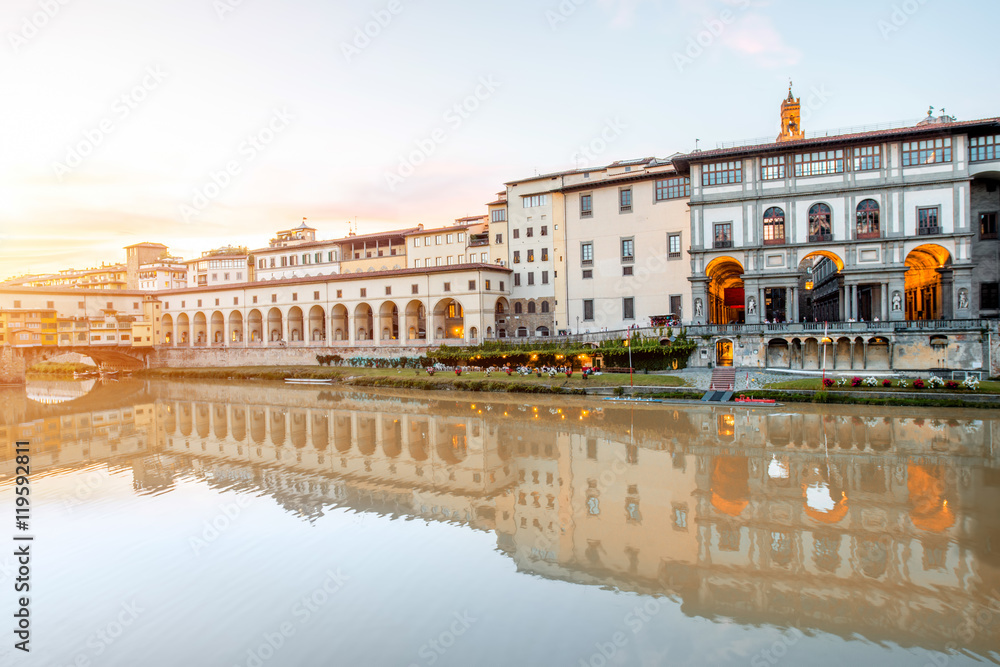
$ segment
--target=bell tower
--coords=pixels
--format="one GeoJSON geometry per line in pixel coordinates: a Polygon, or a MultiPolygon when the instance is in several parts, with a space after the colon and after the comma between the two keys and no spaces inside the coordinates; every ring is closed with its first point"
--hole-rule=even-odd
{"type": "Polygon", "coordinates": [[[800,99],[794,97],[792,91],[792,83],[790,80],[788,96],[781,104],[781,132],[777,138],[778,142],[804,139],[804,133],[801,128],[800,99]]]}

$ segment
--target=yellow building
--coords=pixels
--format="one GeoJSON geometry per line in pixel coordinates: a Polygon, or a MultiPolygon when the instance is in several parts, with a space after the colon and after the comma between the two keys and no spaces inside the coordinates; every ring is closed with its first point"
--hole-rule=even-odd
{"type": "Polygon", "coordinates": [[[28,309],[15,308],[0,310],[0,345],[9,345],[17,347],[36,346],[57,346],[57,318],[55,309],[32,310],[28,309]]]}

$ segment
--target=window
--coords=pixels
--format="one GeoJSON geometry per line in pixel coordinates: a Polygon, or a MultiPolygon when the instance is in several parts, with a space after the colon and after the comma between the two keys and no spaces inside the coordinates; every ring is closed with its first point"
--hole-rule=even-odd
{"type": "Polygon", "coordinates": [[[497,233],[495,236],[495,242],[498,246],[499,245],[503,244],[503,237],[502,233],[497,233]]]}
{"type": "Polygon", "coordinates": [[[440,235],[436,235],[435,238],[435,245],[441,245],[442,241],[442,236],[440,235]]]}
{"type": "Polygon", "coordinates": [[[520,251],[516,249],[513,253],[513,263],[518,264],[516,263],[520,263],[520,251]]]}
{"type": "Polygon", "coordinates": [[[234,297],[233,300],[233,305],[239,305],[239,297],[234,297]]]}
{"type": "Polygon", "coordinates": [[[314,255],[314,259],[315,263],[322,263],[322,252],[316,252],[314,255]]]}
{"type": "Polygon", "coordinates": [[[951,162],[952,144],[952,138],[941,138],[903,143],[903,166],[914,166],[946,162],[951,162]]]}
{"type": "Polygon", "coordinates": [[[411,294],[415,295],[419,293],[419,288],[418,284],[412,284],[411,287],[411,294]]]}
{"type": "Polygon", "coordinates": [[[523,308],[522,303],[518,302],[514,304],[514,313],[517,314],[522,314],[523,312],[523,308]]]}
{"type": "Polygon", "coordinates": [[[583,301],[583,319],[586,321],[594,321],[594,301],[589,299],[583,301]]]}
{"type": "Polygon", "coordinates": [[[632,210],[632,188],[623,188],[619,190],[619,201],[620,213],[630,213],[632,210]]]}
{"type": "Polygon", "coordinates": [[[474,280],[469,280],[468,283],[468,290],[471,291],[475,291],[476,289],[476,281],[474,280]]]}
{"type": "Polygon", "coordinates": [[[785,178],[785,172],[786,156],[776,156],[772,157],[763,158],[761,162],[761,180],[780,180],[785,178]]]}
{"type": "Polygon", "coordinates": [[[806,177],[832,174],[844,172],[844,149],[821,151],[797,154],[794,157],[794,176],[799,177],[806,177]]]}
{"type": "Polygon", "coordinates": [[[449,255],[446,259],[447,261],[447,265],[452,265],[454,261],[454,259],[453,257],[449,255]]]}
{"type": "MultiPolygon", "coordinates": [[[[297,301],[297,293],[293,293],[292,296],[292,301],[297,301]]],[[[200,303],[199,304],[200,306],[200,303]]]]}
{"type": "Polygon", "coordinates": [[[584,266],[593,266],[593,242],[586,242],[581,244],[581,264],[584,266]]]}
{"type": "Polygon", "coordinates": [[[994,136],[976,137],[969,138],[970,161],[996,160],[998,154],[996,149],[1000,142],[1000,135],[992,135],[994,136]]]}
{"type": "Polygon", "coordinates": [[[623,319],[628,320],[635,319],[634,312],[634,297],[627,297],[622,300],[623,310],[623,319]]]}
{"type": "Polygon", "coordinates": [[[980,283],[980,308],[983,310],[997,310],[1000,306],[1000,283],[980,283]]]}
{"type": "Polygon", "coordinates": [[[339,289],[337,290],[336,291],[336,298],[342,298],[342,295],[343,291],[339,289]]]}
{"type": "Polygon", "coordinates": [[[634,238],[625,238],[621,240],[621,261],[624,263],[630,263],[634,262],[634,238]]]}
{"type": "Polygon", "coordinates": [[[634,267],[630,265],[628,266],[623,266],[622,268],[623,276],[632,276],[634,267]]]}
{"type": "Polygon", "coordinates": [[[333,262],[335,257],[335,255],[334,251],[329,251],[327,254],[328,262],[333,262]]]}
{"type": "Polygon", "coordinates": [[[715,231],[714,248],[733,248],[732,229],[732,223],[719,223],[715,225],[715,231]]]}
{"type": "Polygon", "coordinates": [[[519,274],[514,274],[514,286],[516,287],[521,285],[521,275],[519,274]]]}
{"type": "Polygon", "coordinates": [[[484,288],[485,290],[489,291],[491,288],[491,280],[487,279],[483,282],[485,283],[484,288]]]}
{"type": "Polygon", "coordinates": [[[809,242],[820,242],[832,240],[832,229],[831,224],[832,214],[829,206],[823,203],[819,203],[812,206],[809,210],[808,218],[809,220],[809,242]]]}
{"type": "Polygon", "coordinates": [[[765,210],[763,221],[763,239],[764,245],[780,245],[785,243],[785,213],[780,207],[772,207],[765,210]]]}
{"type": "Polygon", "coordinates": [[[527,275],[527,283],[529,286],[535,284],[534,277],[534,272],[528,272],[527,275]]]}
{"type": "Polygon", "coordinates": [[[258,297],[259,296],[255,295],[253,296],[252,297],[252,303],[256,304],[258,301],[258,297]]]}
{"type": "Polygon", "coordinates": [[[363,298],[367,297],[367,289],[365,288],[360,288],[360,297],[363,298]]]}
{"type": "Polygon", "coordinates": [[[481,263],[488,263],[489,259],[488,253],[486,252],[482,252],[480,256],[480,259],[481,263]]]}
{"type": "Polygon", "coordinates": [[[523,207],[527,208],[547,205],[548,201],[548,197],[545,193],[541,195],[523,196],[522,201],[523,207]]]}
{"type": "Polygon", "coordinates": [[[708,186],[719,185],[742,182],[742,160],[722,162],[704,165],[702,172],[702,186],[708,186]]]}
{"type": "Polygon", "coordinates": [[[500,291],[504,291],[505,289],[505,285],[504,281],[500,281],[499,284],[499,289],[500,291]]]}
{"type": "Polygon", "coordinates": [[[446,243],[450,244],[454,242],[454,235],[452,234],[447,234],[446,237],[446,243]]]}
{"type": "Polygon", "coordinates": [[[690,178],[686,177],[674,177],[665,179],[657,180],[655,184],[655,196],[657,201],[686,197],[690,197],[690,178]]]}
{"type": "Polygon", "coordinates": [[[681,258],[681,234],[668,234],[668,259],[677,259],[681,258]]]}
{"type": "Polygon", "coordinates": [[[546,248],[542,248],[541,251],[541,261],[548,261],[549,258],[548,253],[548,249],[546,248]]]}
{"type": "Polygon", "coordinates": [[[391,290],[391,286],[386,286],[385,289],[385,295],[387,296],[391,296],[392,292],[391,290]]]}
{"type": "Polygon", "coordinates": [[[938,207],[926,207],[924,208],[918,208],[917,212],[918,216],[918,235],[931,235],[940,233],[940,229],[938,223],[939,211],[938,207]]]}
{"type": "Polygon", "coordinates": [[[527,229],[526,227],[526,237],[528,238],[532,238],[533,236],[533,229],[532,227],[528,227],[527,229]]]}
{"type": "Polygon", "coordinates": [[[853,149],[853,167],[854,171],[864,171],[881,169],[881,146],[875,145],[876,146],[858,147],[853,149]]]}
{"type": "Polygon", "coordinates": [[[980,214],[980,239],[997,239],[997,212],[986,212],[980,214]]]}
{"type": "Polygon", "coordinates": [[[530,249],[526,251],[527,253],[527,262],[533,262],[535,261],[534,254],[534,249],[530,249]]]}
{"type": "Polygon", "coordinates": [[[880,238],[879,205],[875,200],[867,199],[858,204],[856,215],[856,232],[858,240],[880,238]]]}
{"type": "Polygon", "coordinates": [[[528,302],[527,307],[527,313],[530,314],[535,314],[536,312],[536,304],[533,302],[528,302]]]}
{"type": "Polygon", "coordinates": [[[275,258],[273,257],[271,257],[269,261],[269,268],[275,268],[275,258]]]}
{"type": "Polygon", "coordinates": [[[549,272],[547,271],[542,271],[541,274],[541,283],[544,285],[549,283],[549,272]]]}
{"type": "Polygon", "coordinates": [[[592,217],[593,213],[593,201],[592,194],[587,193],[580,196],[580,217],[592,217]]]}
{"type": "Polygon", "coordinates": [[[541,226],[540,229],[540,236],[548,236],[547,232],[548,230],[547,226],[541,226]]]}
{"type": "Polygon", "coordinates": [[[198,299],[197,302],[197,307],[202,307],[202,299],[198,299]]]}
{"type": "MultiPolygon", "coordinates": [[[[85,302],[81,301],[82,302],[78,302],[78,308],[81,309],[85,309],[86,305],[85,302]]],[[[167,308],[169,308],[169,305],[166,305],[167,308]]]]}
{"type": "Polygon", "coordinates": [[[593,270],[591,269],[584,269],[582,272],[582,278],[585,279],[592,279],[593,277],[593,270]]]}
{"type": "Polygon", "coordinates": [[[443,285],[443,291],[446,292],[450,292],[451,290],[451,283],[446,281],[443,285]]]}
{"type": "Polygon", "coordinates": [[[219,306],[220,304],[220,299],[216,298],[215,301],[215,306],[219,306]]]}
{"type": "Polygon", "coordinates": [[[506,221],[506,209],[494,209],[491,213],[491,222],[502,222],[506,221]]]}

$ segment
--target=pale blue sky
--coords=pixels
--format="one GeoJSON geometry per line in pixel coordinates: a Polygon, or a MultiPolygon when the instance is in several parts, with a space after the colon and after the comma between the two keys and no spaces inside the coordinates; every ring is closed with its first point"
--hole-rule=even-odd
{"type": "Polygon", "coordinates": [[[593,164],[634,157],[661,156],[732,140],[777,135],[778,107],[791,77],[808,110],[806,131],[920,118],[931,104],[963,119],[1000,116],[996,81],[991,78],[1000,3],[970,0],[844,1],[836,3],[664,0],[597,0],[485,3],[426,0],[339,2],[262,0],[70,0],[49,18],[39,13],[50,0],[5,0],[0,7],[0,118],[6,131],[0,134],[0,276],[122,260],[122,245],[159,240],[186,257],[227,242],[265,246],[273,231],[295,225],[305,215],[325,239],[347,233],[346,221],[357,216],[361,231],[415,224],[439,225],[464,215],[479,214],[506,180],[578,166],[578,151],[612,122],[623,127],[593,164]],[[343,53],[374,12],[392,17],[359,53],[343,53]],[[386,181],[418,143],[435,148],[400,185],[386,181]],[[231,162],[239,171],[215,192],[211,177],[231,162]],[[677,62],[698,34],[707,46],[689,62],[677,62]],[[463,117],[450,109],[478,90],[481,97],[463,117]],[[274,139],[258,149],[243,142],[262,131],[274,139]],[[211,202],[194,198],[208,186],[211,202]],[[73,150],[91,153],[75,163],[73,150]]]}

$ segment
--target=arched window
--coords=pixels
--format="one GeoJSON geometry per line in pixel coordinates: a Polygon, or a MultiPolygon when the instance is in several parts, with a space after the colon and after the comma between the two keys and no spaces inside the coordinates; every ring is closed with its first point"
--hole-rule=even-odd
{"type": "Polygon", "coordinates": [[[514,304],[514,313],[516,314],[520,314],[523,312],[523,308],[522,304],[519,302],[514,304]]]}
{"type": "Polygon", "coordinates": [[[534,314],[536,311],[536,304],[533,302],[529,302],[527,308],[528,315],[529,314],[534,314]]]}
{"type": "Polygon", "coordinates": [[[785,243],[785,213],[781,208],[775,207],[771,207],[765,211],[763,221],[763,237],[765,245],[780,245],[785,243]]]}
{"type": "Polygon", "coordinates": [[[542,301],[541,304],[541,312],[544,313],[548,313],[549,311],[549,305],[547,301],[542,301]]]}
{"type": "Polygon", "coordinates": [[[857,208],[857,223],[856,230],[858,239],[867,239],[880,238],[879,204],[874,200],[870,199],[866,199],[859,204],[857,208]]]}
{"type": "Polygon", "coordinates": [[[822,203],[816,203],[809,210],[809,242],[819,242],[832,240],[832,214],[829,206],[822,203]]]}

